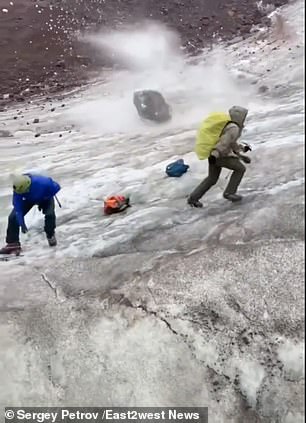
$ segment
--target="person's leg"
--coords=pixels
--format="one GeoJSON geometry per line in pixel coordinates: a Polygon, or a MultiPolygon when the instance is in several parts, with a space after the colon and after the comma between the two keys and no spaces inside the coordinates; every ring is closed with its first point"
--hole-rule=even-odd
{"type": "MultiPolygon", "coordinates": [[[[10,214],[8,218],[8,223],[6,237],[6,241],[7,245],[3,248],[0,251],[2,254],[6,254],[13,253],[20,251],[21,247],[20,246],[19,234],[20,230],[15,210],[13,209],[10,214]]],[[[24,201],[23,208],[23,212],[25,216],[28,212],[33,206],[34,205],[29,203],[25,202],[24,201]]]]}
{"type": "MultiPolygon", "coordinates": [[[[16,213],[14,209],[13,209],[9,216],[8,221],[8,223],[6,241],[8,244],[13,243],[19,243],[19,224],[18,222],[16,213]]],[[[23,208],[24,217],[29,211],[30,211],[33,206],[33,204],[28,203],[24,201],[23,208]]]]}
{"type": "Polygon", "coordinates": [[[191,205],[197,205],[195,204],[199,202],[199,200],[212,186],[216,184],[219,178],[221,171],[221,167],[217,164],[215,164],[210,161],[209,162],[209,170],[208,175],[194,190],[190,195],[188,199],[188,203],[191,205]]]}
{"type": "Polygon", "coordinates": [[[8,224],[7,229],[6,240],[7,244],[12,244],[19,243],[19,232],[20,230],[15,210],[13,209],[10,214],[8,218],[8,224]]]}
{"type": "Polygon", "coordinates": [[[217,160],[217,164],[222,167],[229,169],[234,171],[231,176],[228,184],[224,192],[224,197],[232,201],[238,201],[242,199],[242,197],[236,194],[238,188],[240,184],[246,169],[244,165],[241,162],[238,157],[225,157],[217,160]]]}
{"type": "Polygon", "coordinates": [[[45,216],[45,221],[44,230],[45,232],[50,246],[52,243],[52,246],[56,245],[55,232],[56,224],[55,205],[54,200],[52,197],[51,199],[45,202],[40,205],[39,206],[45,216]]]}

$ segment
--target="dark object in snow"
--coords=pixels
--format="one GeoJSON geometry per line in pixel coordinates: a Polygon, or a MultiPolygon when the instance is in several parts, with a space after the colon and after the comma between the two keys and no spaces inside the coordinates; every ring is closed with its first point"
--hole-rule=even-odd
{"type": "Polygon", "coordinates": [[[14,136],[9,132],[11,131],[5,130],[0,129],[0,138],[3,137],[10,137],[14,136]]]}
{"type": "Polygon", "coordinates": [[[133,102],[137,110],[140,117],[146,119],[157,122],[165,122],[169,120],[171,116],[170,106],[166,102],[162,95],[159,92],[151,90],[143,90],[141,91],[137,91],[134,93],[133,102]]]}
{"type": "Polygon", "coordinates": [[[36,135],[35,133],[35,138],[39,137],[41,134],[37,133],[36,135]]]}
{"type": "Polygon", "coordinates": [[[39,123],[39,119],[37,118],[36,117],[33,121],[34,125],[35,124],[39,123]]]}
{"type": "Polygon", "coordinates": [[[115,213],[119,213],[125,210],[129,207],[130,207],[130,201],[129,197],[127,197],[119,195],[117,195],[106,198],[104,202],[104,214],[107,215],[113,214],[115,213]]]}
{"type": "Polygon", "coordinates": [[[264,85],[261,85],[258,89],[258,93],[265,93],[269,90],[268,86],[264,85]]]}
{"type": "Polygon", "coordinates": [[[180,159],[176,161],[167,165],[166,170],[166,174],[170,177],[179,177],[181,176],[188,171],[189,167],[189,165],[185,164],[183,159],[180,159]]]}

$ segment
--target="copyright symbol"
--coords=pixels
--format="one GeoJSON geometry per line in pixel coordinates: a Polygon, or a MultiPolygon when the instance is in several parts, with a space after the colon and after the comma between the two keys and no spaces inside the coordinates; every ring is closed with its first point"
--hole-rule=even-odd
{"type": "Polygon", "coordinates": [[[9,420],[12,420],[13,419],[15,415],[13,410],[9,410],[5,411],[5,418],[9,420]]]}

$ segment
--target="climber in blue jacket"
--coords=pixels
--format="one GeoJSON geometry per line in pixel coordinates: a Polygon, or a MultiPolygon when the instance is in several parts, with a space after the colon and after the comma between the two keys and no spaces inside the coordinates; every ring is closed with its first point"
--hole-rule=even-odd
{"type": "Polygon", "coordinates": [[[59,184],[49,177],[31,174],[22,174],[14,177],[13,184],[13,209],[9,216],[8,221],[7,234],[6,239],[7,245],[0,250],[0,254],[9,254],[13,253],[17,255],[21,253],[21,245],[19,239],[19,232],[20,226],[23,233],[26,233],[28,230],[25,223],[24,216],[30,211],[33,206],[38,205],[38,209],[43,212],[45,219],[45,224],[44,228],[50,248],[56,246],[57,242],[55,235],[56,221],[54,197],[61,188],[59,184]]]}

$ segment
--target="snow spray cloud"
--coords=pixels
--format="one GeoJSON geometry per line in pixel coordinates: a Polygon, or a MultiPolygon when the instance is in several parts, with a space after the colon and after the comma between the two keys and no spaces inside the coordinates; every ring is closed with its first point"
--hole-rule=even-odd
{"type": "Polygon", "coordinates": [[[112,60],[114,65],[120,65],[132,70],[142,70],[162,68],[166,68],[169,64],[169,60],[178,59],[181,57],[179,49],[180,41],[178,34],[172,31],[165,26],[155,22],[146,21],[136,27],[127,27],[119,31],[113,31],[103,32],[93,35],[86,35],[85,40],[89,42],[104,54],[107,54],[112,60]]]}
{"type": "Polygon", "coordinates": [[[84,37],[102,54],[112,58],[113,64],[118,66],[120,70],[113,70],[107,83],[100,86],[95,86],[92,100],[84,99],[84,103],[71,111],[69,119],[78,125],[85,126],[87,130],[102,134],[124,133],[143,134],[147,131],[151,133],[177,128],[195,127],[206,113],[214,109],[222,109],[230,107],[233,103],[246,105],[246,99],[250,96],[250,92],[240,88],[237,80],[226,68],[224,64],[225,54],[221,47],[203,53],[196,62],[187,58],[180,47],[179,36],[167,27],[158,23],[146,22],[136,27],[126,27],[121,30],[100,33],[84,37]],[[140,89],[151,89],[160,91],[172,107],[173,117],[170,122],[160,125],[155,125],[141,121],[133,104],[133,92],[140,89]]]}

